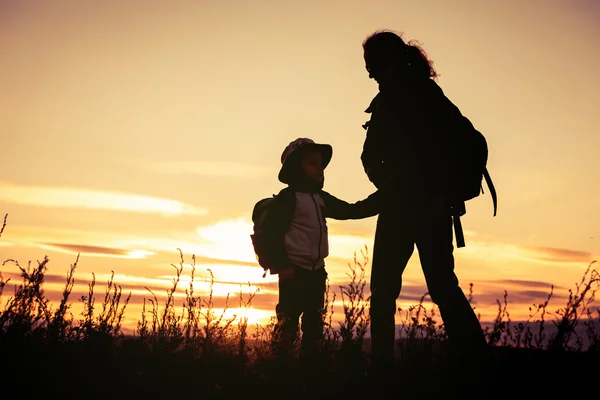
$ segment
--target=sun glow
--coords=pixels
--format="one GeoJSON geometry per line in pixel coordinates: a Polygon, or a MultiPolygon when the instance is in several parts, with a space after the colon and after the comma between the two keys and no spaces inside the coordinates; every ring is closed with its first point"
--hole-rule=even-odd
{"type": "Polygon", "coordinates": [[[249,236],[252,232],[252,223],[245,219],[240,218],[233,220],[226,220],[218,222],[214,225],[203,227],[198,227],[196,231],[199,237],[206,242],[201,245],[204,255],[214,258],[247,262],[256,262],[256,257],[250,241],[249,236]]]}

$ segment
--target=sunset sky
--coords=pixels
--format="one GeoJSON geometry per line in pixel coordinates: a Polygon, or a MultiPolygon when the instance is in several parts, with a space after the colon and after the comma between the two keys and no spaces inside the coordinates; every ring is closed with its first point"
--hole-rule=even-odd
{"type": "MultiPolygon", "coordinates": [[[[250,321],[264,323],[274,312],[277,295],[274,277],[263,278],[250,243],[253,203],[282,189],[277,179],[282,149],[298,136],[333,145],[334,156],[326,171],[325,190],[352,203],[369,195],[374,189],[362,170],[360,155],[365,134],[361,126],[369,117],[363,112],[378,89],[365,71],[361,43],[370,32],[389,28],[421,43],[435,64],[443,91],[488,139],[490,171],[499,195],[498,215],[494,217],[489,193],[469,202],[464,220],[467,247],[456,250],[457,273],[465,291],[472,281],[475,301],[484,322],[495,318],[497,301],[507,289],[512,319],[527,318],[528,306],[546,298],[552,283],[558,288],[551,309],[563,306],[566,287],[572,289],[590,263],[600,255],[600,168],[598,164],[600,105],[600,3],[594,0],[532,1],[277,1],[18,1],[1,0],[0,11],[0,215],[10,214],[0,242],[0,258],[26,263],[49,257],[46,293],[55,300],[60,295],[69,266],[81,254],[75,277],[74,310],[94,271],[101,287],[114,270],[116,282],[132,295],[125,328],[135,327],[147,285],[160,295],[169,286],[181,249],[186,260],[182,286],[187,286],[192,253],[197,259],[198,290],[206,290],[209,267],[215,275],[215,295],[239,297],[240,285],[259,289],[250,321]]],[[[330,221],[330,256],[326,261],[334,289],[346,282],[347,263],[365,246],[372,248],[376,217],[358,221],[330,221]]],[[[426,290],[416,251],[406,271],[399,307],[414,304],[426,290]]],[[[18,284],[17,267],[8,262],[0,271],[18,284]]],[[[2,306],[14,289],[8,284],[1,300],[2,306]]]]}

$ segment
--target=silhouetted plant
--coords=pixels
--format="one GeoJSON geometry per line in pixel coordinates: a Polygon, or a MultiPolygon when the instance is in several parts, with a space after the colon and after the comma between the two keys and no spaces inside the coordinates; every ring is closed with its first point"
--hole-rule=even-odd
{"type": "Polygon", "coordinates": [[[485,333],[489,345],[496,345],[500,343],[503,345],[507,345],[511,338],[510,319],[510,315],[507,310],[508,304],[507,300],[508,294],[505,290],[502,304],[499,299],[497,300],[498,310],[497,316],[491,329],[485,329],[485,333]]]}
{"type": "MultiPolygon", "coordinates": [[[[248,316],[241,316],[238,322],[237,327],[237,342],[238,354],[243,360],[247,359],[250,349],[248,345],[248,316]]],[[[259,289],[254,290],[253,292],[250,282],[248,284],[248,292],[249,294],[247,299],[244,299],[242,285],[240,285],[239,300],[239,309],[242,310],[243,309],[250,310],[252,306],[252,301],[256,295],[259,291],[259,289]]]]}
{"type": "Polygon", "coordinates": [[[51,319],[50,311],[48,309],[48,300],[45,298],[42,287],[47,264],[49,260],[46,256],[42,262],[38,262],[36,267],[32,268],[29,262],[26,269],[20,265],[18,261],[10,259],[3,262],[3,266],[9,263],[13,263],[20,271],[23,282],[16,288],[15,293],[8,301],[3,312],[0,316],[0,331],[4,336],[23,337],[37,336],[44,339],[45,334],[45,329],[48,323],[51,319]]]}
{"type": "Polygon", "coordinates": [[[334,310],[336,298],[336,293],[331,291],[329,278],[327,278],[323,316],[323,336],[322,351],[326,353],[331,353],[336,350],[337,350],[340,339],[340,331],[334,327],[333,319],[335,312],[334,310]]]}
{"type": "Polygon", "coordinates": [[[121,304],[122,291],[122,287],[114,283],[114,272],[113,270],[107,284],[104,299],[101,305],[101,312],[96,315],[95,297],[94,292],[96,281],[95,274],[92,273],[92,280],[88,285],[88,296],[82,296],[80,300],[83,304],[82,318],[78,326],[74,329],[80,339],[84,341],[88,340],[101,341],[105,344],[113,340],[122,335],[121,327],[124,316],[125,310],[131,298],[131,292],[121,304]]]}
{"type": "Polygon", "coordinates": [[[277,321],[276,316],[271,316],[268,323],[263,326],[259,324],[256,324],[253,335],[252,335],[254,343],[252,347],[252,351],[255,359],[267,359],[273,356],[271,347],[273,338],[273,334],[277,321]]]}
{"type": "Polygon", "coordinates": [[[600,274],[591,268],[595,262],[591,262],[588,266],[580,282],[575,284],[576,286],[575,292],[569,288],[569,294],[566,306],[556,311],[557,320],[553,322],[557,328],[557,332],[550,338],[549,348],[555,350],[581,350],[583,346],[582,338],[577,334],[575,329],[580,322],[582,315],[587,315],[590,304],[594,301],[596,292],[600,286],[600,274]],[[575,343],[571,343],[571,338],[575,338],[575,343]]]}
{"type": "Polygon", "coordinates": [[[150,312],[152,319],[150,329],[148,323],[146,315],[146,297],[144,300],[142,311],[142,318],[138,323],[138,333],[148,347],[150,351],[157,352],[172,352],[179,348],[183,341],[183,332],[180,325],[182,317],[177,315],[175,308],[174,294],[176,293],[183,269],[183,254],[179,248],[180,258],[180,262],[179,266],[171,264],[175,270],[175,276],[172,281],[172,286],[166,291],[167,297],[161,313],[160,311],[158,298],[152,290],[146,287],[146,290],[151,293],[152,298],[148,299],[152,307],[150,312]]]}
{"type": "Polygon", "coordinates": [[[344,318],[339,327],[342,350],[348,350],[352,348],[362,349],[364,338],[368,330],[370,319],[368,308],[370,297],[365,298],[364,289],[366,284],[365,277],[365,267],[368,262],[368,250],[365,246],[365,250],[361,252],[363,258],[363,262],[359,262],[356,257],[356,253],[354,253],[353,264],[347,263],[350,271],[347,275],[351,281],[346,285],[341,285],[340,288],[344,318]]]}
{"type": "MultiPolygon", "coordinates": [[[[64,371],[72,371],[71,365],[90,364],[96,372],[119,371],[131,382],[139,382],[140,386],[161,384],[178,378],[191,390],[202,386],[209,397],[222,392],[244,394],[249,384],[266,391],[269,386],[260,384],[266,379],[283,379],[288,389],[297,387],[299,366],[291,357],[288,373],[275,374],[280,365],[272,369],[264,368],[272,359],[270,348],[276,317],[264,326],[257,324],[252,334],[249,329],[248,318],[241,314],[226,318],[230,296],[226,296],[223,311],[217,312],[213,296],[214,274],[209,270],[209,290],[206,296],[198,296],[194,289],[196,277],[196,257],[192,256],[191,279],[179,312],[176,296],[184,269],[184,253],[179,249],[180,260],[169,288],[161,305],[155,293],[146,288],[152,296],[143,299],[142,313],[133,337],[124,337],[121,328],[131,296],[122,297],[122,287],[114,282],[114,271],[108,280],[102,304],[97,306],[95,294],[96,278],[93,272],[87,295],[81,297],[83,310],[78,321],[73,318],[70,301],[79,255],[68,271],[62,296],[55,310],[43,290],[44,277],[49,263],[47,256],[34,267],[23,268],[16,260],[8,259],[1,266],[13,265],[18,268],[22,281],[0,312],[0,347],[19,355],[28,348],[29,357],[44,353],[38,350],[45,348],[54,355],[50,359],[62,360],[64,371]],[[29,342],[21,346],[14,346],[25,339],[29,342]],[[227,385],[229,381],[241,383],[227,385]]],[[[566,305],[554,313],[547,312],[554,292],[554,285],[544,303],[530,306],[528,320],[514,323],[508,311],[508,292],[504,292],[503,301],[498,300],[498,313],[491,327],[485,329],[487,341],[493,347],[536,349],[548,349],[567,354],[584,351],[583,333],[588,339],[587,353],[600,352],[598,325],[600,310],[591,308],[600,284],[600,276],[591,262],[581,280],[569,294],[566,305]],[[547,327],[548,314],[556,317],[551,332],[547,327]]],[[[369,325],[368,298],[365,294],[365,269],[369,260],[366,246],[360,263],[354,253],[353,263],[348,263],[349,283],[338,287],[343,315],[335,327],[336,292],[332,291],[327,280],[323,323],[322,361],[317,369],[326,374],[320,382],[343,375],[356,385],[364,374],[363,346],[369,325]]],[[[436,305],[425,307],[426,292],[418,303],[404,310],[399,308],[400,322],[398,330],[401,365],[407,371],[432,371],[438,367],[437,360],[447,336],[436,305]]],[[[240,284],[239,310],[250,309],[257,293],[249,283],[247,296],[240,284]]],[[[0,275],[0,295],[9,281],[0,275]]],[[[473,287],[471,283],[468,298],[473,301],[473,287]]],[[[0,235],[7,224],[5,218],[0,235]]]]}
{"type": "Polygon", "coordinates": [[[586,332],[589,343],[587,351],[596,352],[600,351],[600,332],[598,332],[597,325],[596,321],[600,321],[600,308],[596,308],[597,315],[594,319],[593,313],[591,309],[586,310],[586,314],[587,318],[584,322],[586,328],[586,332]]]}
{"type": "Polygon", "coordinates": [[[8,214],[5,214],[3,221],[3,223],[1,227],[0,228],[0,237],[1,237],[4,231],[7,224],[7,222],[8,214]]]}
{"type": "Polygon", "coordinates": [[[534,303],[535,311],[533,315],[531,313],[531,306],[530,309],[530,319],[534,316],[539,314],[539,317],[535,321],[538,325],[537,333],[534,340],[535,345],[538,349],[542,349],[545,344],[545,317],[547,313],[547,308],[550,301],[554,293],[554,285],[552,285],[548,296],[544,302],[540,304],[536,305],[534,303]]]}
{"type": "Polygon", "coordinates": [[[71,266],[67,275],[67,279],[60,303],[51,320],[48,325],[48,340],[62,342],[70,338],[71,335],[74,334],[72,327],[73,316],[68,317],[67,314],[71,307],[69,300],[75,281],[73,276],[79,260],[79,255],[78,253],[76,260],[71,266]]]}

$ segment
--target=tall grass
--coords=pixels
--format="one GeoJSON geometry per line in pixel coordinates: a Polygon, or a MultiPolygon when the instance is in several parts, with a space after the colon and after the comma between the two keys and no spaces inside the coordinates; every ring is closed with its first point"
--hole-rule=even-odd
{"type": "MultiPolygon", "coordinates": [[[[181,305],[175,302],[185,264],[183,252],[179,249],[179,264],[173,264],[175,275],[163,301],[149,287],[133,337],[123,336],[122,325],[132,293],[123,296],[123,289],[113,281],[114,271],[108,281],[100,304],[96,302],[94,274],[88,286],[88,294],[78,299],[84,308],[78,319],[73,316],[71,298],[79,257],[68,267],[62,297],[56,306],[51,304],[44,291],[44,277],[50,260],[46,257],[35,265],[21,266],[17,260],[9,259],[1,263],[4,268],[14,266],[20,271],[21,283],[15,286],[14,294],[5,299],[2,292],[8,282],[0,275],[0,299],[4,304],[0,312],[0,348],[4,363],[17,358],[19,368],[9,374],[14,379],[32,368],[53,368],[57,381],[78,376],[82,379],[91,374],[107,374],[141,393],[157,387],[170,387],[170,393],[186,393],[201,386],[207,396],[242,394],[251,387],[265,391],[264,382],[272,383],[277,371],[270,349],[275,317],[265,326],[256,325],[252,334],[246,316],[225,316],[232,300],[228,296],[223,311],[216,312],[213,291],[214,277],[211,270],[209,291],[205,296],[195,293],[196,265],[195,255],[190,258],[190,282],[181,305]]],[[[484,329],[489,346],[503,348],[548,350],[556,352],[600,353],[599,308],[593,308],[596,292],[600,286],[600,275],[591,262],[569,295],[565,305],[552,312],[549,307],[553,294],[553,286],[544,302],[530,306],[529,320],[513,322],[508,311],[508,292],[498,303],[498,313],[494,323],[484,329]]],[[[345,377],[345,385],[363,379],[367,366],[369,317],[365,273],[369,260],[366,246],[360,261],[355,254],[348,266],[348,282],[334,290],[328,283],[323,317],[322,368],[326,366],[328,379],[345,377]],[[342,311],[339,321],[334,311],[338,302],[342,311]]],[[[426,363],[428,368],[436,369],[440,366],[433,361],[447,337],[436,306],[425,307],[426,292],[417,304],[398,311],[398,352],[410,368],[426,363]]],[[[246,293],[240,288],[237,307],[249,310],[258,293],[249,287],[246,293]]],[[[286,381],[289,391],[297,383],[286,381]]],[[[474,298],[471,284],[469,298],[474,298]]],[[[109,388],[97,388],[102,393],[109,388]]],[[[5,217],[0,236],[6,225],[5,217]]]]}

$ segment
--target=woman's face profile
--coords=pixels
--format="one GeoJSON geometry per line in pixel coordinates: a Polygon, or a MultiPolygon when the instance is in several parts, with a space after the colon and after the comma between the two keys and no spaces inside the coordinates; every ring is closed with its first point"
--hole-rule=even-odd
{"type": "Polygon", "coordinates": [[[364,55],[365,67],[369,75],[369,79],[374,79],[377,83],[381,83],[390,72],[391,65],[387,62],[386,62],[385,58],[371,52],[364,51],[364,55]]]}

